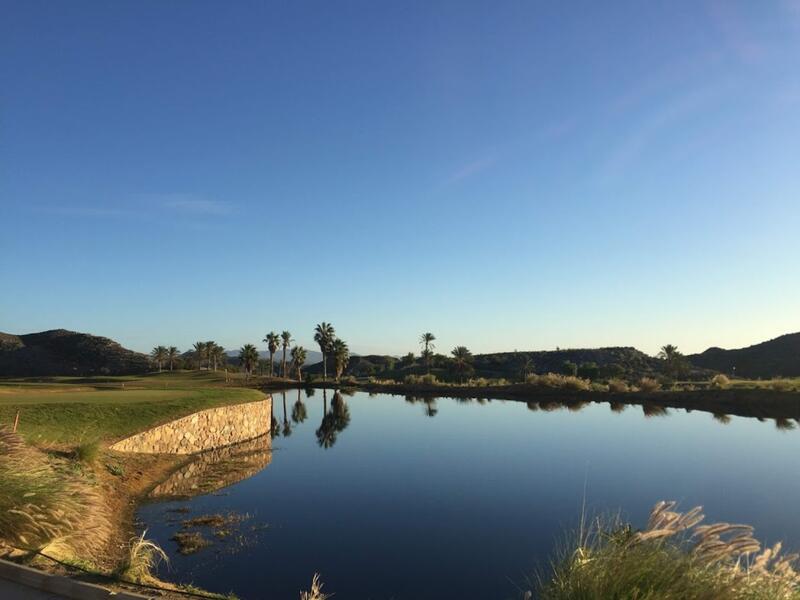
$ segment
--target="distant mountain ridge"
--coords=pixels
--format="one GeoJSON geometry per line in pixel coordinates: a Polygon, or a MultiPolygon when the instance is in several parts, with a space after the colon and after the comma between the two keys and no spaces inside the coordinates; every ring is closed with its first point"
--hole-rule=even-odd
{"type": "Polygon", "coordinates": [[[688,356],[689,361],[696,366],[714,370],[731,375],[735,372],[736,376],[752,378],[763,378],[800,376],[800,332],[783,335],[773,339],[743,348],[727,350],[713,346],[701,353],[688,356]]]}
{"type": "Polygon", "coordinates": [[[113,375],[143,373],[151,369],[147,355],[126,349],[116,342],[108,338],[60,329],[21,335],[0,333],[0,376],[103,375],[113,375]]]}

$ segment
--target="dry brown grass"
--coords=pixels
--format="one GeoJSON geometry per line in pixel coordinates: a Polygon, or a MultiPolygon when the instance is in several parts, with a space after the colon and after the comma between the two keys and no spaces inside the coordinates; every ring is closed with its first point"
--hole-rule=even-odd
{"type": "Polygon", "coordinates": [[[727,523],[701,524],[704,519],[700,506],[683,513],[675,510],[676,502],[662,502],[655,505],[646,528],[638,532],[618,519],[606,523],[598,519],[590,526],[581,528],[576,548],[567,548],[561,560],[554,564],[552,576],[538,582],[538,600],[605,600],[609,598],[625,599],[670,600],[688,599],[703,600],[800,600],[800,576],[796,569],[798,555],[782,555],[780,544],[762,550],[751,526],[727,523]]]}
{"type": "Polygon", "coordinates": [[[610,392],[617,393],[624,393],[630,391],[628,384],[624,380],[617,378],[612,378],[608,380],[608,387],[610,392]]]}
{"type": "Polygon", "coordinates": [[[159,582],[152,573],[162,561],[168,563],[168,558],[165,552],[155,543],[145,538],[146,530],[140,536],[131,538],[125,558],[115,573],[119,578],[126,581],[145,584],[159,582]]]}
{"type": "Polygon", "coordinates": [[[661,389],[661,385],[656,379],[648,377],[642,377],[638,383],[638,387],[640,391],[649,393],[651,392],[655,392],[661,389]]]}
{"type": "Polygon", "coordinates": [[[0,427],[0,538],[10,546],[31,551],[43,551],[52,556],[89,558],[103,554],[112,530],[106,503],[96,487],[90,484],[65,463],[25,444],[19,435],[0,427]]]}
{"type": "Polygon", "coordinates": [[[300,600],[325,600],[333,595],[331,594],[327,594],[322,591],[323,585],[320,579],[320,575],[316,572],[312,579],[311,589],[308,591],[302,591],[300,594],[300,600]]]}

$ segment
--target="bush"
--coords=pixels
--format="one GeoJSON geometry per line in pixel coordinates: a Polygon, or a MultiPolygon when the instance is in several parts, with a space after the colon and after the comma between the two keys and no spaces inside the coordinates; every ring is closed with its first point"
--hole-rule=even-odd
{"type": "Polygon", "coordinates": [[[770,382],[770,386],[773,390],[778,391],[791,391],[793,388],[792,382],[787,380],[777,379],[770,382]]]}
{"type": "Polygon", "coordinates": [[[600,371],[596,363],[592,362],[585,362],[580,365],[577,371],[577,375],[583,378],[591,380],[598,379],[600,371]]]}
{"type": "Polygon", "coordinates": [[[577,376],[578,372],[578,368],[576,364],[568,360],[565,360],[562,365],[562,374],[568,376],[577,376]]]}
{"type": "Polygon", "coordinates": [[[438,385],[439,381],[438,381],[436,376],[432,374],[425,374],[419,378],[420,383],[431,385],[438,385]]]}
{"type": "Polygon", "coordinates": [[[647,377],[642,377],[638,385],[639,390],[643,392],[655,392],[661,389],[661,384],[655,379],[647,377]]]}
{"type": "Polygon", "coordinates": [[[709,383],[709,387],[713,389],[726,389],[730,387],[731,383],[729,379],[726,375],[722,374],[717,374],[710,379],[709,383]]]}
{"type": "Polygon", "coordinates": [[[617,378],[613,378],[608,380],[608,386],[610,392],[619,393],[624,393],[630,391],[628,384],[624,380],[617,378]]]}
{"type": "Polygon", "coordinates": [[[598,382],[592,382],[591,385],[591,390],[594,392],[608,392],[609,390],[609,386],[598,382]]]}
{"type": "Polygon", "coordinates": [[[88,464],[93,464],[96,460],[99,454],[100,446],[98,441],[81,442],[74,450],[74,458],[80,462],[88,464]]]}
{"type": "Polygon", "coordinates": [[[591,389],[590,382],[587,380],[572,376],[549,373],[542,375],[529,375],[526,379],[526,383],[540,387],[569,390],[574,391],[588,391],[591,389]]]}

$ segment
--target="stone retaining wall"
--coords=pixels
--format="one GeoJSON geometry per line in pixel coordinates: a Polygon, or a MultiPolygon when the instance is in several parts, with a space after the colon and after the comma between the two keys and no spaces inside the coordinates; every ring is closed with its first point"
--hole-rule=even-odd
{"type": "Polygon", "coordinates": [[[204,410],[124,439],[111,446],[113,450],[138,453],[191,454],[243,442],[269,433],[271,427],[272,411],[272,398],[268,397],[261,401],[220,407],[204,410]]]}

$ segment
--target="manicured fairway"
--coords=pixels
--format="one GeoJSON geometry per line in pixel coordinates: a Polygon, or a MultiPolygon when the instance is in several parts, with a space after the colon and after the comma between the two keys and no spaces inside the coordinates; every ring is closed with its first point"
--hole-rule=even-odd
{"type": "Polygon", "coordinates": [[[0,380],[0,425],[12,425],[18,410],[20,415],[19,431],[28,441],[39,444],[75,444],[94,440],[112,441],[162,422],[210,407],[258,400],[265,395],[257,390],[224,386],[223,374],[186,372],[178,372],[139,377],[62,378],[0,380]]]}

